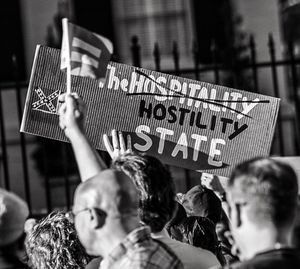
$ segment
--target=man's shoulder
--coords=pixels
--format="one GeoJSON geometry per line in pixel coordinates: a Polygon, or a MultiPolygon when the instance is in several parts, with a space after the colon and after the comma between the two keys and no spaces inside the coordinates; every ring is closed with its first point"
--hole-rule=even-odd
{"type": "Polygon", "coordinates": [[[138,244],[127,252],[127,257],[135,267],[148,269],[153,268],[163,268],[178,269],[182,269],[183,266],[180,260],[172,250],[172,249],[163,243],[155,239],[149,238],[150,239],[145,241],[141,244],[138,244]]]}
{"type": "Polygon", "coordinates": [[[162,237],[158,239],[168,246],[179,258],[182,261],[185,268],[195,268],[196,265],[198,269],[199,268],[207,268],[213,266],[219,265],[219,263],[215,255],[209,251],[201,248],[195,247],[191,245],[165,237],[162,237]]]}
{"type": "Polygon", "coordinates": [[[299,252],[295,249],[277,249],[261,253],[250,259],[246,261],[234,263],[230,265],[223,267],[225,269],[266,269],[270,268],[275,269],[287,268],[292,269],[296,269],[300,268],[300,257],[299,252]]]}
{"type": "Polygon", "coordinates": [[[134,230],[129,234],[127,236],[102,262],[100,268],[103,269],[114,269],[118,268],[127,269],[137,268],[142,269],[161,269],[165,268],[172,269],[182,269],[183,267],[181,262],[177,256],[167,247],[162,243],[158,241],[151,238],[150,232],[150,228],[142,226],[134,230]]]}
{"type": "Polygon", "coordinates": [[[172,250],[181,250],[185,253],[190,252],[188,253],[193,253],[193,255],[197,255],[206,254],[210,255],[211,253],[211,252],[202,248],[198,247],[182,242],[166,237],[162,237],[158,239],[158,240],[169,246],[172,250]]]}

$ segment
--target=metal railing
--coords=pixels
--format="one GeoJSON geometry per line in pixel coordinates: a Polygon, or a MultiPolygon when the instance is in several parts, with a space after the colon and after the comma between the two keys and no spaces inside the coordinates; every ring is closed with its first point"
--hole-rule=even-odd
{"type": "MultiPolygon", "coordinates": [[[[288,93],[289,97],[289,103],[294,104],[295,114],[291,117],[283,118],[280,109],[277,124],[277,128],[275,136],[278,140],[278,155],[285,156],[284,137],[287,139],[286,134],[283,136],[282,121],[291,121],[293,126],[293,134],[291,134],[293,141],[296,155],[300,155],[300,144],[298,140],[300,132],[300,112],[299,91],[297,73],[297,67],[300,63],[300,58],[296,58],[294,51],[294,46],[291,41],[287,46],[287,59],[281,60],[276,60],[276,50],[274,40],[271,33],[269,35],[268,41],[269,57],[269,61],[258,62],[256,55],[256,46],[253,36],[251,36],[248,44],[249,58],[248,62],[239,63],[233,60],[231,64],[226,65],[218,63],[217,58],[217,52],[218,48],[213,44],[211,47],[212,63],[207,65],[200,65],[198,58],[198,49],[197,44],[194,43],[193,50],[193,58],[194,66],[191,68],[184,68],[180,69],[180,57],[177,44],[176,42],[173,43],[172,56],[174,65],[172,69],[161,70],[161,56],[158,43],[155,43],[153,51],[153,59],[156,71],[160,71],[164,73],[173,74],[178,76],[182,75],[183,76],[193,74],[195,80],[201,80],[201,74],[211,72],[214,74],[214,79],[213,83],[220,84],[220,79],[222,72],[230,72],[233,78],[233,85],[229,85],[230,87],[241,88],[238,82],[238,70],[249,71],[253,86],[246,90],[248,90],[259,94],[259,87],[258,72],[263,68],[270,68],[271,72],[273,93],[271,95],[275,97],[280,98],[278,70],[279,67],[285,67],[290,75],[291,93],[288,93]]],[[[131,48],[132,52],[132,62],[134,66],[142,67],[141,48],[138,43],[138,39],[136,36],[132,38],[132,44],[131,48]]],[[[275,153],[274,146],[271,151],[275,153]]]]}
{"type": "MultiPolygon", "coordinates": [[[[270,68],[273,87],[273,96],[280,98],[280,93],[277,70],[280,67],[285,67],[290,73],[291,84],[290,102],[294,104],[295,112],[292,117],[285,118],[280,114],[278,118],[277,130],[275,136],[277,140],[277,149],[272,148],[272,152],[284,156],[285,154],[285,146],[284,139],[289,139],[286,132],[283,136],[283,128],[282,123],[290,120],[293,132],[289,134],[293,141],[296,155],[299,155],[300,151],[298,139],[299,135],[300,109],[298,94],[298,88],[297,67],[300,63],[300,59],[296,58],[294,52],[294,47],[292,43],[288,44],[288,55],[287,59],[281,60],[276,59],[275,45],[271,34],[269,37],[269,61],[261,62],[257,62],[255,42],[253,38],[250,39],[249,46],[249,61],[241,65],[237,63],[230,65],[222,65],[217,62],[217,47],[211,46],[212,63],[208,65],[203,65],[199,64],[197,47],[195,44],[193,49],[194,67],[181,69],[180,66],[180,57],[177,44],[175,42],[172,49],[172,55],[174,67],[167,70],[161,70],[161,56],[158,44],[155,44],[153,55],[156,70],[166,73],[178,75],[192,75],[196,80],[200,80],[202,74],[206,72],[212,72],[214,76],[214,80],[215,84],[220,84],[222,72],[229,72],[233,77],[234,87],[238,88],[237,70],[248,70],[252,78],[253,91],[259,93],[259,84],[258,75],[261,68],[270,68]]],[[[11,181],[9,169],[9,160],[7,152],[9,145],[6,134],[5,126],[6,114],[4,116],[2,95],[4,91],[13,91],[15,94],[18,116],[16,120],[20,125],[23,109],[22,98],[22,91],[27,89],[28,82],[19,80],[18,75],[18,65],[16,59],[13,58],[15,73],[15,81],[8,83],[0,83],[0,139],[1,143],[0,160],[0,172],[3,176],[3,187],[11,191],[11,181]]],[[[37,143],[33,138],[29,139],[22,133],[17,133],[19,149],[22,161],[21,167],[25,198],[29,206],[31,212],[33,212],[32,197],[36,195],[44,195],[40,193],[33,193],[30,183],[30,174],[28,168],[28,156],[27,147],[29,143],[37,143]]],[[[66,208],[70,208],[72,199],[71,190],[72,186],[78,182],[71,182],[69,177],[70,175],[68,170],[69,162],[66,152],[66,143],[61,146],[61,159],[64,168],[62,169],[61,176],[63,180],[61,184],[64,189],[66,208]]],[[[43,145],[44,180],[44,184],[46,211],[49,212],[53,209],[53,201],[51,197],[51,181],[47,159],[47,150],[43,145]]],[[[138,37],[132,38],[132,57],[133,65],[141,67],[141,48],[138,43],[138,37]]],[[[191,187],[191,171],[184,170],[186,188],[191,187]]]]}

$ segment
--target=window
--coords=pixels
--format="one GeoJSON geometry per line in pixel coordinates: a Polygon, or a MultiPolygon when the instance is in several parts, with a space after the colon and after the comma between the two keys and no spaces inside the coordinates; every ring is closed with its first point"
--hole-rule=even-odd
{"type": "Polygon", "coordinates": [[[162,60],[161,63],[162,68],[168,68],[173,67],[172,57],[173,41],[177,42],[181,60],[181,67],[185,61],[188,62],[186,57],[191,57],[193,32],[190,3],[190,1],[180,0],[113,0],[113,9],[118,53],[122,62],[132,64],[131,47],[131,40],[133,36],[137,36],[141,47],[142,66],[148,68],[154,68],[153,51],[155,42],[158,42],[162,60]]]}

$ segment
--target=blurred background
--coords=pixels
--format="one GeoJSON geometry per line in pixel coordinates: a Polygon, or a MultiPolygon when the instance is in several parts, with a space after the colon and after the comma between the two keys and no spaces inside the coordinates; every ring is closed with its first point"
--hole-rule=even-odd
{"type": "MultiPolygon", "coordinates": [[[[181,76],[282,98],[279,118],[271,152],[272,156],[300,156],[299,134],[300,118],[299,89],[300,85],[300,0],[135,0],[113,0],[109,1],[89,0],[12,0],[1,3],[0,25],[2,32],[0,47],[1,58],[0,67],[0,185],[15,192],[26,199],[33,215],[44,214],[56,207],[70,208],[74,189],[79,181],[77,168],[69,145],[20,133],[19,128],[36,45],[43,44],[57,48],[61,48],[61,17],[67,17],[72,22],[111,39],[115,49],[112,61],[119,62],[181,76]]],[[[200,174],[195,172],[171,167],[178,192],[184,192],[192,186],[200,182],[200,174]]],[[[101,153],[104,158],[109,161],[105,153],[101,153]]]]}

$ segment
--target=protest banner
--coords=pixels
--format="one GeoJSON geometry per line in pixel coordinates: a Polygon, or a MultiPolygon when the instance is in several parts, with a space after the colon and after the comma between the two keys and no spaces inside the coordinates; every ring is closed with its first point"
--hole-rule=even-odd
{"type": "MultiPolygon", "coordinates": [[[[131,135],[133,150],[153,155],[168,164],[227,177],[235,165],[244,160],[257,156],[265,156],[269,154],[279,107],[279,99],[271,97],[166,74],[113,62],[109,62],[104,83],[88,77],[72,76],[72,92],[77,92],[83,99],[87,106],[86,125],[86,133],[94,147],[101,150],[105,150],[102,138],[104,133],[110,134],[113,128],[131,135]]],[[[66,74],[60,70],[60,51],[43,46],[38,46],[36,52],[20,131],[62,141],[68,141],[58,126],[59,119],[57,113],[59,105],[57,99],[60,94],[66,91],[66,74]]]]}

